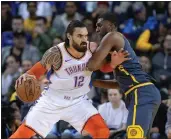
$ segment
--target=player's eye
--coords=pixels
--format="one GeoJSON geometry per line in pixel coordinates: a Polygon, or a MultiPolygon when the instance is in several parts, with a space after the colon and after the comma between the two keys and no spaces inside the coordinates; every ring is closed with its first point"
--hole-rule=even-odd
{"type": "Polygon", "coordinates": [[[76,35],[80,38],[83,36],[81,35],[76,35]]]}

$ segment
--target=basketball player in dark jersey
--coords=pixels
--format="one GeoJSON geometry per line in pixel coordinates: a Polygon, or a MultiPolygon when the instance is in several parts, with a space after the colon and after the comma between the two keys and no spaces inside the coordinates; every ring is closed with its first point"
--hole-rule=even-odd
{"type": "MultiPolygon", "coordinates": [[[[153,79],[148,74],[143,71],[136,55],[129,42],[121,33],[117,32],[117,25],[116,16],[111,13],[106,13],[99,17],[96,26],[97,26],[96,30],[102,38],[99,46],[96,51],[91,58],[88,63],[88,69],[92,71],[98,70],[101,65],[107,66],[108,59],[109,55],[112,51],[118,51],[122,48],[124,50],[129,52],[129,56],[130,60],[123,62],[121,65],[117,66],[110,64],[114,73],[115,77],[119,84],[121,92],[125,94],[126,101],[130,103],[127,105],[129,112],[127,123],[127,138],[130,139],[136,138],[137,139],[149,138],[150,129],[159,106],[161,101],[160,93],[153,83],[153,79]]],[[[111,61],[115,61],[114,60],[111,55],[111,61]]],[[[105,69],[105,67],[102,68],[105,69]]]]}

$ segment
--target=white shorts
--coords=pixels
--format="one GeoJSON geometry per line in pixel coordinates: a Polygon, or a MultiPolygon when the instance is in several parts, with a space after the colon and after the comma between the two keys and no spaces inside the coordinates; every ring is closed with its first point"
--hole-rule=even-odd
{"type": "Polygon", "coordinates": [[[51,97],[44,94],[43,94],[34,106],[31,108],[26,117],[25,120],[27,126],[30,127],[43,137],[45,138],[47,135],[51,130],[54,124],[60,120],[63,120],[69,123],[79,132],[81,132],[84,125],[89,118],[94,115],[99,113],[98,112],[97,109],[93,106],[91,101],[90,101],[86,95],[85,95],[73,100],[64,100],[64,102],[66,105],[67,102],[67,106],[65,105],[62,107],[55,103],[51,97]]]}

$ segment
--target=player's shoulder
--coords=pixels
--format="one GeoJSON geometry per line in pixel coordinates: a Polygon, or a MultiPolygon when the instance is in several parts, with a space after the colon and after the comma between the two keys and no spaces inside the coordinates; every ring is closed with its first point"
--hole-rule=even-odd
{"type": "Polygon", "coordinates": [[[115,31],[116,32],[110,32],[106,34],[104,38],[108,41],[114,41],[114,42],[118,41],[123,40],[124,36],[120,33],[115,31]]]}
{"type": "Polygon", "coordinates": [[[54,53],[52,52],[56,51],[54,52],[59,51],[60,54],[61,52],[61,47],[64,47],[64,42],[62,42],[57,45],[53,46],[46,51],[54,53]]]}

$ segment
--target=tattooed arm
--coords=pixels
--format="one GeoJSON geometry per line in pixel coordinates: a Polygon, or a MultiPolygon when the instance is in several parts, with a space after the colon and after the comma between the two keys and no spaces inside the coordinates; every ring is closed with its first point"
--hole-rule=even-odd
{"type": "Polygon", "coordinates": [[[19,82],[20,85],[23,79],[25,81],[27,77],[30,77],[38,79],[48,71],[51,67],[55,70],[58,70],[60,67],[62,63],[62,56],[60,51],[58,47],[55,46],[51,48],[46,51],[42,58],[40,62],[38,62],[28,71],[22,75],[16,80],[16,84],[15,86],[16,88],[19,82]]]}
{"type": "Polygon", "coordinates": [[[54,70],[58,70],[60,67],[62,63],[62,56],[59,48],[55,46],[51,48],[46,51],[42,58],[40,62],[43,67],[48,70],[49,70],[52,66],[54,70]]]}

